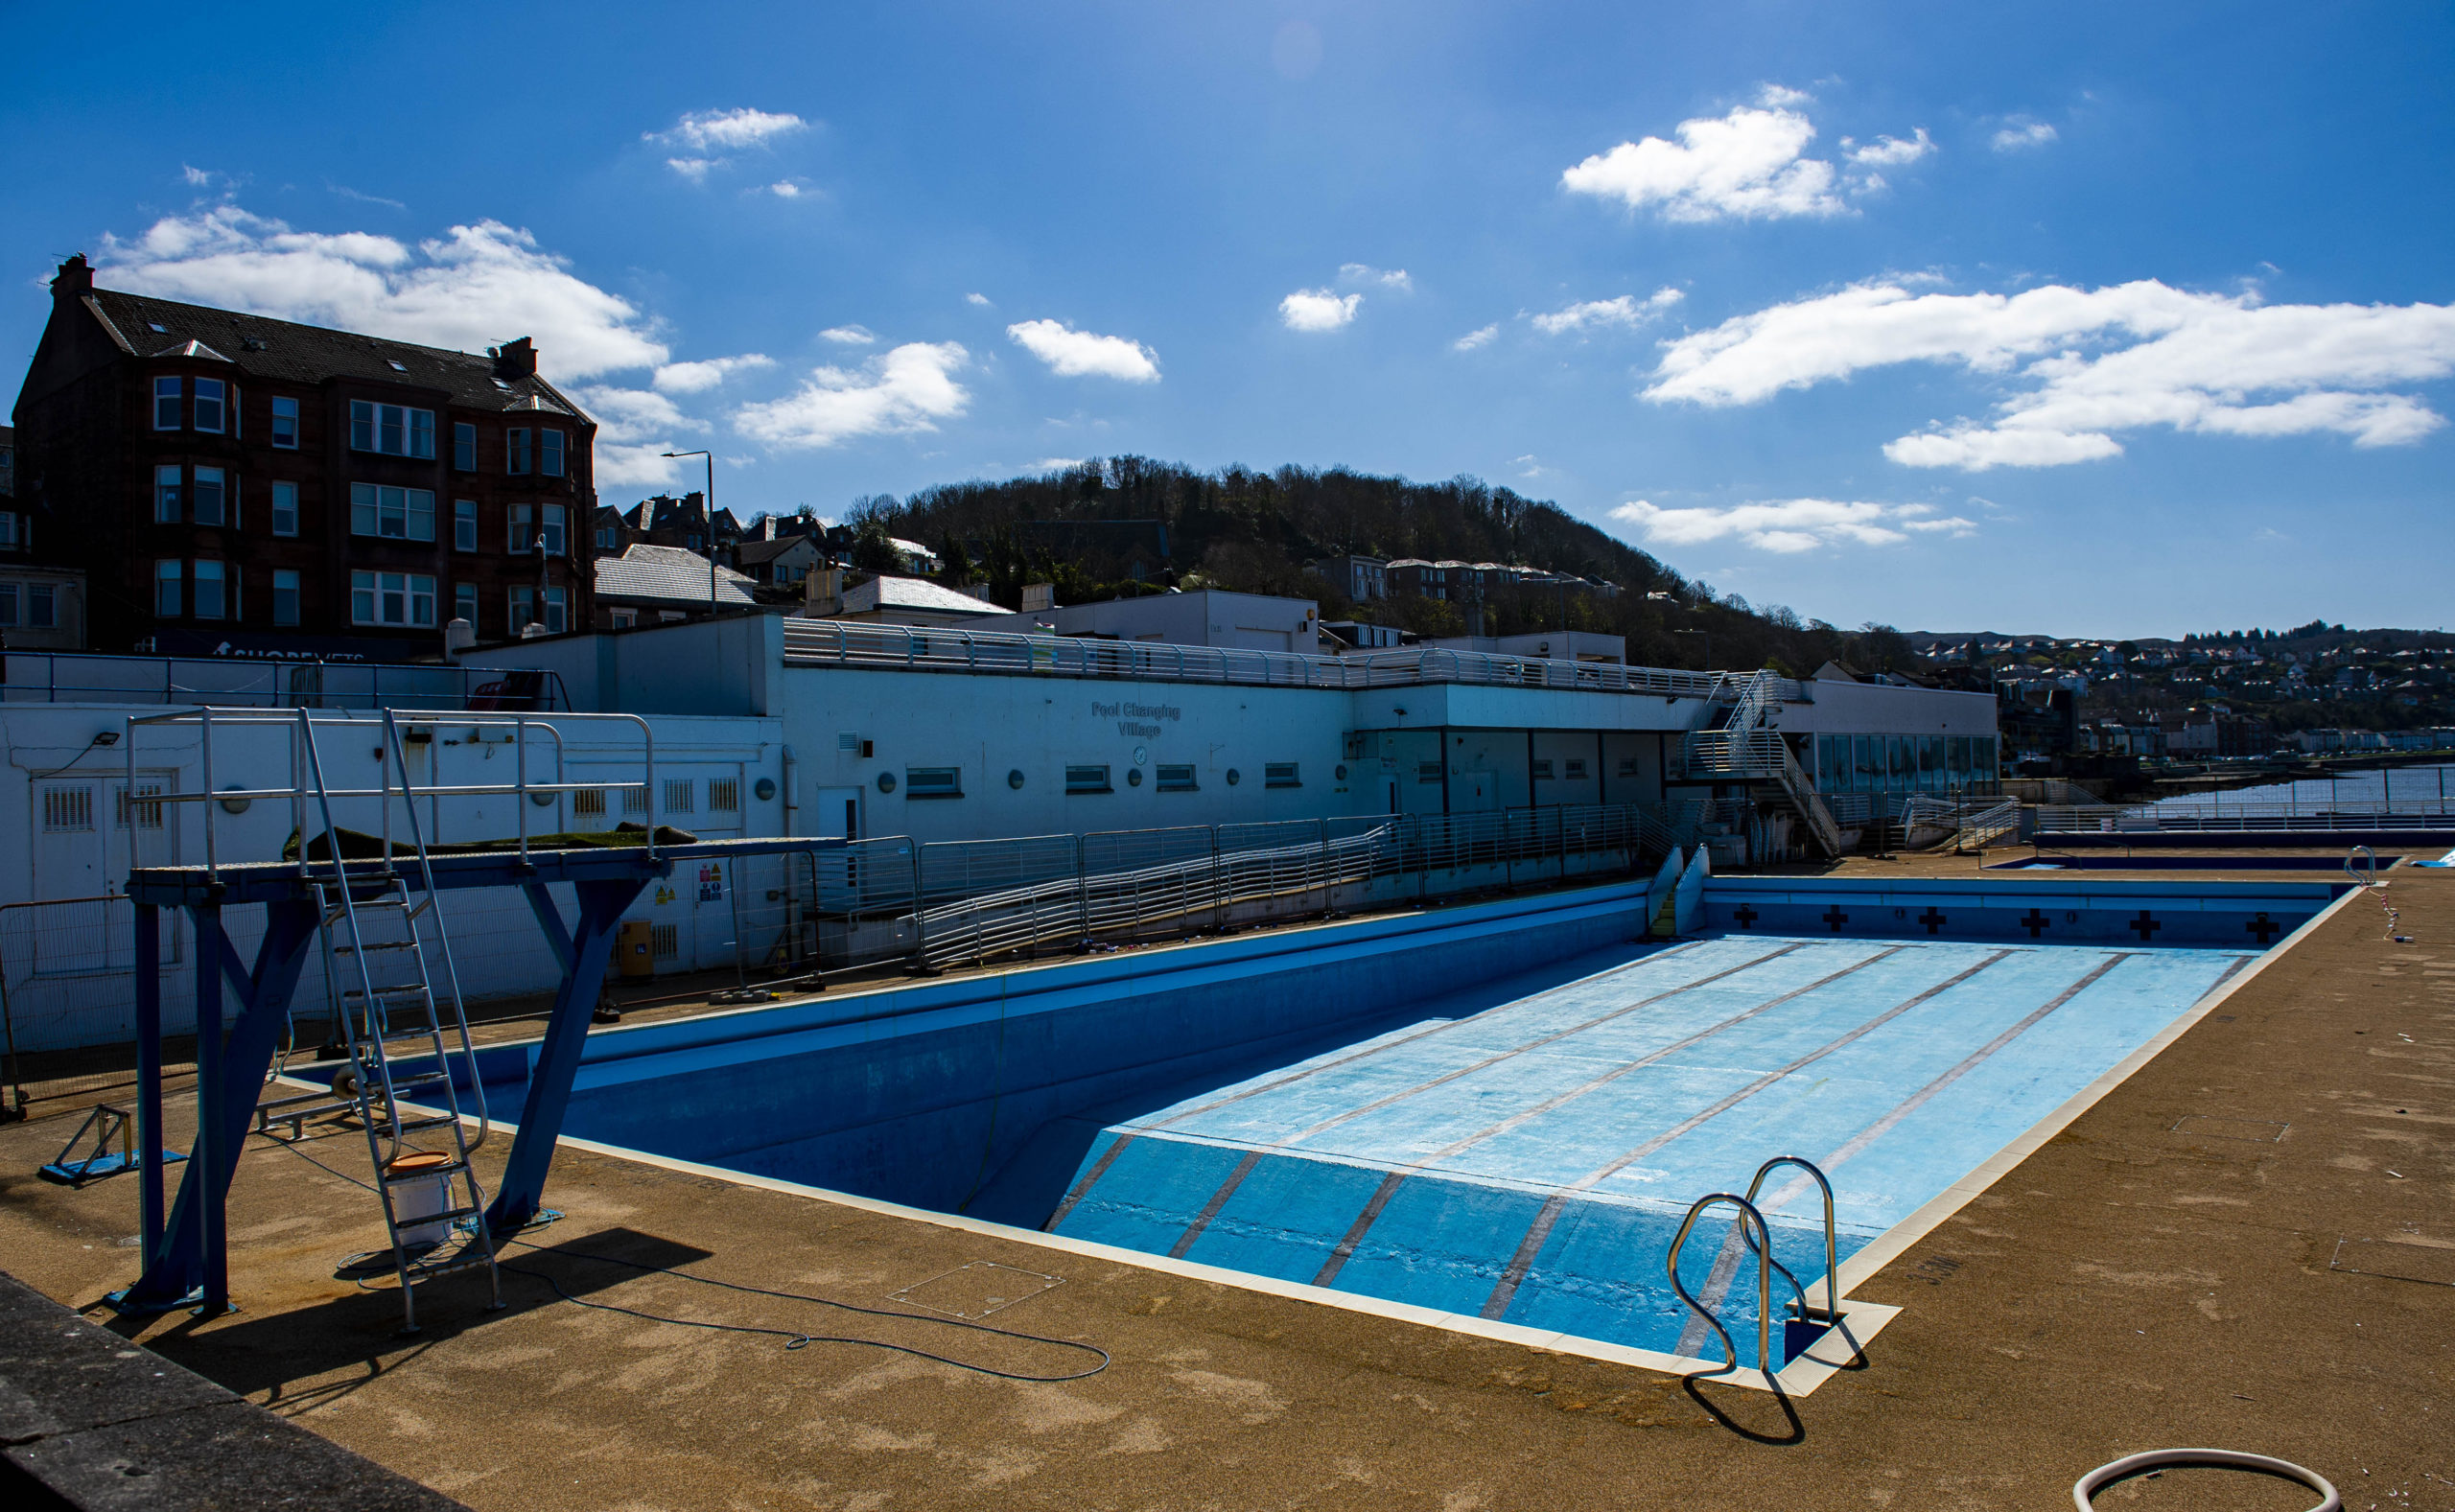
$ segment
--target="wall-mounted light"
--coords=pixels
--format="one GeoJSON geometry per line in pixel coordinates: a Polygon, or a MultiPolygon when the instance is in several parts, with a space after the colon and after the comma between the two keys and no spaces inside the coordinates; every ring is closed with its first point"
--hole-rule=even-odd
{"type": "Polygon", "coordinates": [[[1025,774],[1019,769],[1011,769],[1007,776],[1007,781],[1010,789],[1019,790],[1025,785],[1025,774]]]}
{"type": "MultiPolygon", "coordinates": [[[[251,806],[251,800],[244,798],[225,798],[219,800],[219,805],[226,814],[239,815],[246,813],[251,806]]],[[[242,790],[242,784],[232,783],[226,791],[235,791],[242,790]]]]}
{"type": "Polygon", "coordinates": [[[756,799],[761,802],[771,801],[778,791],[776,782],[771,778],[761,777],[755,782],[753,791],[756,799]]]}

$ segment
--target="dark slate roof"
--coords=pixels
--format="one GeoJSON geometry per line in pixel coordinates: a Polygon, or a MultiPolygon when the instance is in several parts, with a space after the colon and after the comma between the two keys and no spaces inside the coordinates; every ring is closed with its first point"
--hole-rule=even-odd
{"type": "Polygon", "coordinates": [[[746,566],[769,562],[786,553],[798,546],[810,546],[815,550],[815,543],[806,536],[788,536],[771,540],[754,539],[742,541],[737,547],[738,559],[746,566]]]}
{"type": "Polygon", "coordinates": [[[90,302],[124,351],[143,355],[179,354],[192,343],[207,349],[192,355],[223,359],[246,375],[311,385],[338,376],[409,384],[446,392],[455,406],[482,410],[544,410],[588,419],[579,407],[540,377],[525,376],[498,381],[492,358],[97,288],[90,302]]]}
{"type": "MultiPolygon", "coordinates": [[[[600,602],[615,600],[687,608],[707,606],[710,598],[710,564],[704,556],[679,548],[639,544],[631,546],[620,557],[598,557],[594,564],[595,594],[600,602]]],[[[744,575],[720,566],[715,569],[716,596],[721,606],[747,607],[756,602],[749,592],[750,582],[744,575]]]]}

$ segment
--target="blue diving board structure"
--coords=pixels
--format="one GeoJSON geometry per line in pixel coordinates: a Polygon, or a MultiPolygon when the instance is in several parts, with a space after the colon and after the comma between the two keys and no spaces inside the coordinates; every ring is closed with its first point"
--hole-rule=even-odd
{"type": "MultiPolygon", "coordinates": [[[[162,1151],[163,1050],[161,986],[156,972],[135,971],[142,1275],[112,1301],[124,1312],[160,1312],[189,1306],[208,1314],[228,1310],[226,1199],[240,1152],[318,925],[317,885],[333,886],[333,873],[324,863],[306,873],[295,861],[140,869],[129,872],[126,890],[134,907],[134,960],[158,959],[164,910],[183,909],[194,925],[198,1121],[195,1148],[173,1204],[165,1211],[164,1169],[179,1156],[162,1151]],[[222,926],[222,909],[251,903],[266,907],[266,926],[253,964],[243,960],[222,926]]],[[[846,841],[821,837],[772,837],[648,846],[435,853],[426,860],[436,890],[520,888],[563,972],[505,1169],[484,1218],[490,1234],[508,1237],[535,1217],[621,916],[649,885],[671,875],[677,863],[842,849],[846,841]],[[549,888],[569,883],[577,897],[578,918],[567,923],[549,888]]],[[[346,865],[347,884],[358,891],[391,885],[392,869],[377,859],[346,865]]]]}

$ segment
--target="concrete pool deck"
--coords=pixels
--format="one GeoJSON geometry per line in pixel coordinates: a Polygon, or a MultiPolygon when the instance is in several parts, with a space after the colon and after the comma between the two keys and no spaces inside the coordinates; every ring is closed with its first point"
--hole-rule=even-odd
{"type": "MultiPolygon", "coordinates": [[[[302,1152],[357,1175],[365,1151],[353,1132],[293,1152],[252,1141],[232,1198],[234,1288],[246,1312],[203,1322],[175,1314],[137,1332],[161,1352],[353,1449],[481,1508],[759,1506],[2043,1507],[2065,1503],[2072,1477],[2121,1452],[2193,1442],[2297,1458],[2337,1480],[2350,1506],[2455,1507],[2455,876],[2397,870],[2393,892],[2414,946],[2383,942],[2377,909],[2354,898],[1961,1210],[1855,1288],[1857,1297],[1903,1308],[1858,1370],[1786,1407],[1773,1397],[1339,1310],[942,1224],[566,1148],[547,1191],[568,1217],[512,1258],[592,1300],[679,1316],[899,1338],[1029,1373],[1074,1368],[1051,1349],[853,1317],[575,1258],[596,1252],[886,1307],[888,1293],[986,1260],[1064,1279],[990,1319],[1016,1330],[1094,1340],[1117,1358],[1107,1373],[1063,1385],[1018,1385],[858,1347],[711,1334],[569,1306],[533,1278],[505,1276],[510,1312],[484,1313],[481,1281],[445,1280],[421,1292],[426,1337],[396,1339],[397,1299],[330,1279],[338,1256],[381,1242],[370,1198],[302,1152]]],[[[133,1183],[64,1191],[31,1177],[75,1123],[66,1113],[0,1129],[0,1266],[79,1307],[132,1276],[133,1183]]],[[[2172,1475],[2131,1493],[2148,1506],[2302,1506],[2289,1491],[2172,1475]]],[[[1867,862],[1839,874],[1972,874],[1968,869],[1867,862]]]]}

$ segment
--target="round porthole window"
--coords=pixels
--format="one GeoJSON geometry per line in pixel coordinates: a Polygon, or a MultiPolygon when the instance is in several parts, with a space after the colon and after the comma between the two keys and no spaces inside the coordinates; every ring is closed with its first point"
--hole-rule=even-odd
{"type": "Polygon", "coordinates": [[[777,785],[774,779],[762,777],[756,781],[753,791],[756,798],[761,802],[771,801],[777,794],[777,785]]]}
{"type": "Polygon", "coordinates": [[[1343,781],[1348,779],[1348,768],[1343,763],[1336,766],[1334,770],[1335,779],[1343,781]]]}
{"type": "Polygon", "coordinates": [[[1226,780],[1230,785],[1236,785],[1240,780],[1240,773],[1237,769],[1231,768],[1226,772],[1226,780]]]}
{"type": "Polygon", "coordinates": [[[1025,783],[1025,775],[1020,769],[1011,769],[1006,778],[1010,789],[1021,790],[1025,783]]]}
{"type": "Polygon", "coordinates": [[[892,772],[881,772],[877,779],[877,788],[883,794],[893,793],[897,784],[897,779],[892,772]]]}
{"type": "Polygon", "coordinates": [[[1129,785],[1138,787],[1142,781],[1142,773],[1138,767],[1128,769],[1127,779],[1129,785]]]}

